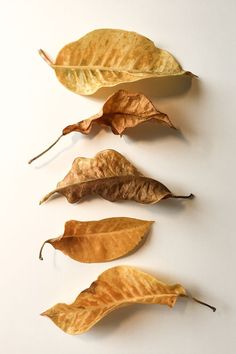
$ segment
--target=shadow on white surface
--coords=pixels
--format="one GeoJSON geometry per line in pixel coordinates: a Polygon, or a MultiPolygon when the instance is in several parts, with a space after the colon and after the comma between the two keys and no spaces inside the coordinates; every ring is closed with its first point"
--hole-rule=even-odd
{"type": "Polygon", "coordinates": [[[129,140],[132,140],[133,142],[140,141],[152,141],[164,139],[169,136],[173,136],[186,142],[188,142],[187,141],[180,130],[170,128],[166,126],[159,124],[156,122],[147,122],[145,123],[130,129],[128,129],[126,133],[123,138],[124,138],[126,143],[129,143],[129,140]]]}
{"type": "Polygon", "coordinates": [[[186,93],[190,89],[192,80],[197,80],[196,78],[192,78],[189,76],[178,76],[174,77],[164,77],[149,79],[145,79],[138,81],[130,83],[120,84],[116,86],[112,87],[104,88],[99,89],[92,97],[97,100],[105,100],[109,96],[120,89],[126,89],[127,91],[140,92],[146,95],[146,96],[156,98],[176,96],[186,93]]]}

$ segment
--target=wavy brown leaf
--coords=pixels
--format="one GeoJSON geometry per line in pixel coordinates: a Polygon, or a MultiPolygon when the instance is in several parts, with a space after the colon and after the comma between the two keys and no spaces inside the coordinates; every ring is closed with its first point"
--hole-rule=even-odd
{"type": "Polygon", "coordinates": [[[153,222],[149,221],[125,217],[114,217],[96,221],[87,221],[85,222],[73,220],[66,222],[65,227],[64,234],[57,238],[46,240],[41,248],[39,257],[42,261],[42,250],[45,244],[47,243],[51,244],[54,248],[60,250],[65,254],[75,260],[88,263],[93,262],[102,262],[114,260],[129,253],[140,246],[145,239],[153,222]]]}
{"type": "Polygon", "coordinates": [[[79,157],[74,160],[71,168],[69,172],[62,181],[57,184],[57,188],[65,187],[72,184],[85,182],[93,180],[106,178],[118,176],[142,176],[141,172],[128,161],[123,155],[116,151],[111,149],[107,149],[97,153],[94,158],[89,158],[79,157]]]}
{"type": "Polygon", "coordinates": [[[79,201],[83,198],[90,195],[97,195],[112,202],[120,200],[133,200],[140,203],[147,204],[153,204],[158,202],[163,199],[172,198],[190,198],[194,195],[182,196],[176,196],[166,187],[160,182],[144,176],[126,159],[120,154],[113,150],[106,150],[98,153],[93,159],[79,158],[75,159],[70,171],[62,181],[58,183],[57,188],[48,194],[41,200],[40,204],[47,200],[56,193],[65,196],[70,203],[74,203],[79,201]]]}
{"type": "Polygon", "coordinates": [[[181,75],[192,74],[183,70],[175,58],[167,51],[157,48],[151,40],[137,33],[116,29],[97,29],[87,34],[78,40],[67,45],[60,51],[54,64],[44,51],[40,50],[40,54],[50,66],[54,69],[58,79],[66,88],[78,94],[85,95],[90,95],[94,93],[101,87],[109,87],[126,82],[133,82],[141,79],[168,76],[177,76],[181,75]]]}
{"type": "Polygon", "coordinates": [[[170,307],[174,306],[178,297],[189,297],[202,304],[209,307],[214,311],[217,309],[203,302],[191,297],[180,284],[168,285],[160,281],[151,275],[133,267],[127,266],[118,266],[109,269],[102,273],[95,282],[93,282],[89,288],[81,292],[74,302],[70,305],[59,303],[41,314],[48,317],[60,328],[68,334],[80,334],[86,332],[105,316],[111,312],[122,307],[134,304],[155,304],[166,305],[170,307]]]}
{"type": "Polygon", "coordinates": [[[108,98],[104,104],[101,111],[97,114],[89,118],[68,126],[64,128],[61,136],[48,148],[37,156],[30,160],[29,163],[33,162],[36,159],[41,156],[57,143],[61,137],[75,131],[84,134],[89,134],[94,124],[96,124],[102,127],[110,127],[113,133],[117,135],[121,135],[125,133],[128,128],[132,128],[142,123],[150,121],[157,122],[164,124],[174,129],[174,127],[167,115],[157,110],[151,101],[145,96],[139,93],[131,93],[124,90],[119,90],[108,98]]]}

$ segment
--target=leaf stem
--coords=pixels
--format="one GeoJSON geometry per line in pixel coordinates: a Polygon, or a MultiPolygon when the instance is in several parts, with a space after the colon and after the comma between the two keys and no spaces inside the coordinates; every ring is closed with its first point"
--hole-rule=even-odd
{"type": "Polygon", "coordinates": [[[49,66],[53,67],[54,65],[50,57],[41,49],[38,50],[39,54],[49,66]]]}
{"type": "Polygon", "coordinates": [[[42,253],[42,249],[43,251],[44,246],[48,241],[48,240],[44,242],[41,247],[39,253],[39,259],[42,260],[43,260],[42,253]]]}
{"type": "Polygon", "coordinates": [[[53,144],[52,144],[45,150],[27,162],[30,164],[35,160],[42,156],[43,155],[48,151],[55,145],[56,145],[56,144],[61,138],[64,134],[61,134],[53,144]]]}
{"type": "Polygon", "coordinates": [[[209,308],[214,312],[216,311],[216,307],[213,306],[208,304],[209,303],[202,302],[204,301],[199,300],[191,295],[192,294],[186,293],[188,294],[179,295],[182,297],[183,297],[193,300],[193,301],[198,303],[204,306],[209,308]]]}
{"type": "Polygon", "coordinates": [[[190,296],[191,299],[196,302],[200,304],[209,308],[214,312],[216,311],[216,307],[215,307],[204,302],[199,300],[194,297],[190,296]]]}
{"type": "Polygon", "coordinates": [[[186,195],[172,195],[172,198],[181,199],[193,199],[195,197],[194,194],[190,193],[192,194],[186,195]]]}
{"type": "Polygon", "coordinates": [[[191,73],[193,72],[187,71],[186,70],[185,75],[187,75],[191,77],[199,78],[199,76],[196,76],[198,75],[191,73]]]}

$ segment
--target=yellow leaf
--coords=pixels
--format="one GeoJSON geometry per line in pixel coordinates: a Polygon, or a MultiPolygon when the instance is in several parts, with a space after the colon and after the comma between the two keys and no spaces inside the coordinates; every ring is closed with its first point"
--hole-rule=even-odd
{"type": "Polygon", "coordinates": [[[94,262],[102,262],[114,260],[129,253],[141,245],[150,229],[152,221],[148,221],[125,217],[114,217],[96,221],[87,221],[85,222],[73,220],[66,222],[64,234],[59,237],[45,241],[40,251],[40,259],[42,259],[42,249],[45,243],[50,243],[55,249],[59,249],[65,254],[78,261],[87,263],[94,262]]]}
{"type": "Polygon", "coordinates": [[[137,81],[138,80],[148,78],[189,74],[189,72],[184,71],[176,60],[171,54],[164,50],[157,48],[152,41],[138,33],[114,29],[98,29],[87,34],[78,40],[67,45],[60,51],[54,64],[44,51],[40,50],[40,54],[55,71],[57,77],[62,84],[70,90],[78,94],[85,95],[90,95],[94,93],[101,87],[107,87],[114,86],[121,83],[137,81]]]}
{"type": "MultiPolygon", "coordinates": [[[[93,282],[89,288],[81,292],[76,299],[71,305],[60,303],[41,314],[48,317],[60,328],[68,334],[80,334],[86,332],[105,316],[111,312],[119,308],[137,303],[142,304],[155,304],[166,305],[170,307],[174,306],[179,296],[187,297],[191,297],[182,286],[178,284],[172,285],[168,285],[158,280],[151,275],[143,272],[136,268],[128,266],[118,266],[107,270],[101,274],[95,282],[93,282]]],[[[217,309],[194,298],[193,298],[196,301],[211,308],[214,312],[217,309]]]]}

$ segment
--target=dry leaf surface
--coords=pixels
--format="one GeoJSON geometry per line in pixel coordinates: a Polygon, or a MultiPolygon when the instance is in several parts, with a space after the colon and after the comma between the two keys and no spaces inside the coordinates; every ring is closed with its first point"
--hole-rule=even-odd
{"type": "Polygon", "coordinates": [[[73,220],[66,222],[65,227],[64,234],[60,237],[48,240],[44,243],[40,251],[40,259],[42,259],[42,249],[45,243],[51,244],[54,248],[59,250],[73,259],[82,262],[103,262],[113,260],[123,256],[129,253],[141,245],[150,229],[152,221],[148,221],[125,217],[114,217],[96,221],[87,221],[85,222],[73,220]]]}
{"type": "Polygon", "coordinates": [[[170,308],[174,306],[178,297],[187,295],[185,290],[180,284],[168,285],[158,280],[151,275],[143,272],[136,268],[128,266],[118,266],[107,270],[101,274],[95,282],[93,282],[89,288],[81,292],[74,302],[70,305],[60,303],[41,314],[48,317],[60,328],[67,333],[72,334],[78,334],[86,332],[105,316],[109,313],[121,307],[136,303],[145,304],[155,304],[168,305],[170,308]]]}
{"type": "Polygon", "coordinates": [[[157,48],[152,41],[138,33],[114,29],[98,29],[87,34],[78,40],[67,45],[60,51],[54,64],[44,51],[40,50],[41,55],[54,70],[60,82],[68,89],[78,94],[85,95],[90,95],[96,92],[99,88],[113,86],[126,82],[131,82],[147,78],[184,75],[190,73],[183,70],[178,62],[171,54],[164,50],[157,48]]]}
{"type": "Polygon", "coordinates": [[[166,187],[162,183],[150,178],[144,176],[126,159],[120,154],[113,150],[106,150],[98,153],[93,159],[81,158],[76,158],[70,171],[62,181],[58,183],[57,188],[45,196],[40,203],[47,201],[53,195],[57,193],[65,196],[70,203],[75,203],[90,195],[96,195],[113,202],[120,200],[133,200],[140,203],[147,204],[153,204],[158,202],[163,199],[170,198],[189,198],[193,195],[185,196],[176,196],[166,187]]]}
{"type": "Polygon", "coordinates": [[[121,135],[125,132],[127,128],[131,128],[150,120],[165,124],[172,128],[174,127],[167,115],[157,110],[153,104],[145,95],[138,93],[133,93],[123,90],[119,90],[108,98],[104,104],[102,110],[97,114],[76,124],[71,125],[63,129],[63,135],[67,134],[73,131],[80,132],[84,134],[89,134],[94,123],[95,124],[110,127],[113,133],[117,135],[121,135]]]}
{"type": "Polygon", "coordinates": [[[119,176],[143,176],[123,155],[116,151],[111,149],[107,149],[97,153],[94,158],[89,158],[79,157],[75,159],[69,172],[62,181],[58,183],[57,188],[66,187],[73,184],[85,182],[100,179],[119,176]]]}
{"type": "Polygon", "coordinates": [[[93,126],[96,124],[102,127],[109,127],[115,135],[121,135],[125,133],[128,128],[132,128],[140,124],[151,121],[167,125],[171,128],[175,128],[174,127],[167,115],[157,110],[151,101],[145,96],[139,93],[131,93],[124,90],[119,90],[108,98],[104,104],[101,111],[97,114],[89,118],[68,126],[64,128],[62,134],[50,147],[29,161],[31,163],[50,149],[58,142],[61,137],[75,131],[84,134],[89,134],[93,126]]]}

